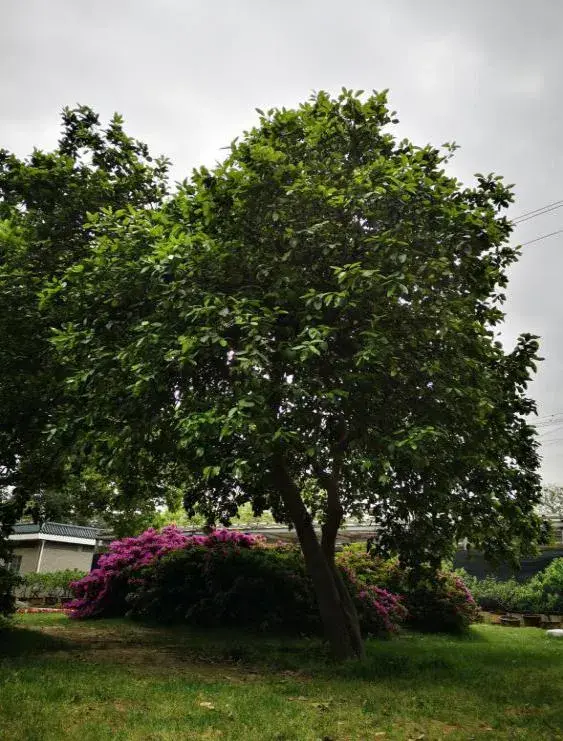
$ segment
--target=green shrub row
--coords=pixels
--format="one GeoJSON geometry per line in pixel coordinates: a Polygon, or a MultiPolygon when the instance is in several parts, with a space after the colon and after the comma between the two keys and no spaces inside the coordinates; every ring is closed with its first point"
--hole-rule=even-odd
{"type": "Polygon", "coordinates": [[[490,576],[481,580],[463,573],[463,579],[470,589],[477,603],[483,610],[526,613],[563,613],[563,558],[553,560],[550,565],[526,582],[520,583],[513,579],[502,581],[490,576]]]}
{"type": "Polygon", "coordinates": [[[55,599],[59,601],[71,599],[72,595],[70,583],[78,580],[84,577],[86,572],[81,571],[76,569],[51,572],[39,573],[29,573],[22,576],[20,585],[17,587],[16,592],[17,597],[22,600],[38,598],[44,598],[55,599]]]}

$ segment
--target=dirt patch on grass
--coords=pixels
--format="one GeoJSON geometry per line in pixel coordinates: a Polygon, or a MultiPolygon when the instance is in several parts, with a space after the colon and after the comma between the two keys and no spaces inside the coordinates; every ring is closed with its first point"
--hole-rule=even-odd
{"type": "Polygon", "coordinates": [[[171,674],[187,674],[209,679],[227,681],[234,684],[269,681],[284,683],[289,681],[306,682],[311,681],[311,677],[299,671],[283,670],[265,672],[241,659],[238,649],[229,650],[228,646],[220,647],[214,654],[202,653],[192,647],[174,641],[172,636],[163,631],[128,624],[126,634],[122,629],[92,624],[75,623],[71,626],[65,625],[42,626],[36,629],[45,635],[64,637],[73,652],[73,659],[94,664],[106,664],[126,666],[143,674],[167,676],[171,674]]]}

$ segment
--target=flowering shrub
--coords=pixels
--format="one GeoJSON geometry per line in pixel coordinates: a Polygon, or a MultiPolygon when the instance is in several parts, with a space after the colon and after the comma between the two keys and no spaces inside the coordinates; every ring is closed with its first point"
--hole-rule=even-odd
{"type": "Polygon", "coordinates": [[[121,616],[127,611],[127,595],[138,579],[136,575],[140,570],[170,552],[184,549],[211,548],[224,548],[235,544],[239,549],[248,548],[258,542],[257,537],[220,529],[207,536],[185,536],[177,526],[168,526],[159,531],[152,528],[135,537],[124,538],[111,543],[108,552],[100,557],[96,568],[83,578],[70,584],[76,598],[66,605],[74,618],[121,616]]]}
{"type": "MultiPolygon", "coordinates": [[[[135,617],[172,623],[177,622],[208,626],[236,626],[303,634],[319,633],[322,628],[311,581],[307,573],[300,550],[293,547],[254,547],[244,550],[232,543],[227,546],[182,549],[155,561],[139,574],[129,595],[130,614],[135,617]]],[[[343,575],[357,607],[363,634],[383,635],[396,631],[406,612],[396,596],[375,587],[359,589],[352,575],[343,575]]]]}
{"type": "Polygon", "coordinates": [[[125,538],[112,542],[107,553],[101,556],[95,569],[81,579],[70,583],[75,599],[66,605],[71,611],[72,616],[77,618],[118,616],[124,614],[126,607],[125,599],[129,588],[129,579],[133,572],[168,552],[184,547],[188,543],[188,539],[176,526],[169,526],[159,532],[151,528],[136,537],[125,538]]]}
{"type": "Polygon", "coordinates": [[[403,603],[403,598],[377,586],[368,586],[360,591],[352,592],[360,620],[360,625],[364,634],[378,636],[396,632],[407,617],[408,613],[403,603]]]}
{"type": "Polygon", "coordinates": [[[386,560],[369,554],[353,546],[343,549],[337,556],[337,564],[348,575],[352,574],[360,588],[378,587],[403,597],[402,604],[407,611],[406,624],[410,627],[421,630],[440,632],[457,632],[465,629],[478,618],[478,607],[462,579],[452,572],[440,571],[432,576],[413,583],[411,573],[399,564],[397,559],[386,560]]]}
{"type": "MultiPolygon", "coordinates": [[[[82,618],[123,615],[169,623],[181,622],[206,626],[239,626],[306,634],[318,633],[321,627],[314,591],[299,549],[286,546],[266,547],[262,538],[220,529],[207,536],[185,536],[176,527],[168,527],[160,532],[151,529],[137,537],[113,542],[92,573],[72,584],[76,599],[68,605],[75,617],[82,618]]],[[[371,584],[359,584],[351,571],[341,571],[356,605],[364,634],[382,635],[396,630],[407,613],[400,599],[386,590],[371,584]]]]}
{"type": "Polygon", "coordinates": [[[314,633],[320,625],[312,588],[299,552],[295,549],[254,547],[245,549],[231,543],[227,545],[182,549],[154,562],[141,572],[128,599],[131,616],[168,623],[186,623],[202,626],[236,626],[289,633],[314,633]]]}
{"type": "Polygon", "coordinates": [[[396,632],[399,626],[406,620],[408,613],[402,597],[377,585],[374,572],[372,572],[372,561],[371,557],[364,558],[366,554],[350,549],[345,549],[336,556],[336,564],[353,599],[360,619],[360,623],[363,633],[367,635],[382,635],[396,632]]]}
{"type": "Polygon", "coordinates": [[[434,632],[460,632],[467,629],[471,623],[479,620],[479,612],[476,602],[461,578],[450,572],[439,571],[431,578],[423,579],[413,586],[406,585],[405,593],[405,599],[410,615],[409,624],[416,629],[434,632]]]}

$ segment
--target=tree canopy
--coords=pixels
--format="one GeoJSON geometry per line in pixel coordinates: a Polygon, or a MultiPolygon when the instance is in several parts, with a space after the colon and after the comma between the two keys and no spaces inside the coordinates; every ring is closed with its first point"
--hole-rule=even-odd
{"type": "Polygon", "coordinates": [[[259,111],[259,124],[233,143],[224,162],[194,171],[172,196],[153,205],[128,198],[91,210],[79,231],[88,248],[42,285],[41,308],[51,320],[51,341],[65,389],[41,424],[59,445],[124,485],[131,502],[154,496],[159,487],[182,487],[188,512],[196,507],[211,521],[228,522],[244,504],[295,526],[313,581],[329,639],[338,655],[362,654],[356,614],[334,566],[335,537],[344,516],[371,516],[378,526],[378,548],[420,568],[435,568],[463,537],[499,558],[514,556],[538,535],[539,520],[533,513],[539,494],[537,442],[527,418],[536,408],[525,392],[537,359],[537,338],[523,334],[508,353],[497,339],[509,266],[518,258],[518,249],[510,244],[511,225],[502,212],[513,198],[500,176],[478,174],[474,185],[466,187],[446,172],[456,146],[418,147],[393,135],[394,115],[383,92],[370,95],[344,90],[335,99],[322,91],[295,109],[259,111]],[[315,518],[323,525],[320,542],[312,525],[315,518]]]}
{"type": "MultiPolygon", "coordinates": [[[[93,111],[85,106],[63,111],[62,136],[54,152],[35,151],[27,158],[21,159],[5,150],[0,150],[0,335],[2,342],[0,365],[0,522],[8,526],[30,506],[30,512],[37,515],[62,495],[62,489],[69,481],[75,495],[79,486],[69,464],[68,446],[46,434],[49,423],[65,392],[64,373],[50,342],[51,328],[65,322],[63,307],[55,302],[47,306],[40,303],[41,292],[54,280],[60,279],[68,267],[86,257],[90,250],[91,234],[86,225],[89,213],[122,207],[153,208],[160,204],[166,192],[167,161],[151,159],[146,145],[128,136],[117,114],[105,129],[93,111]]],[[[100,493],[100,487],[92,487],[93,472],[86,472],[91,488],[100,493]]],[[[79,504],[78,498],[73,496],[74,512],[79,504]]]]}

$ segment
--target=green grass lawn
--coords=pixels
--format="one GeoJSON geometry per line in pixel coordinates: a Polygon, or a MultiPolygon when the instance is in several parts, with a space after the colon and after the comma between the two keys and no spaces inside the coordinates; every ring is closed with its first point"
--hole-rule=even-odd
{"type": "Polygon", "coordinates": [[[334,666],[318,641],[293,641],[234,633],[204,633],[181,629],[153,629],[124,621],[77,622],[60,615],[25,615],[17,618],[13,629],[0,635],[0,741],[58,741],[65,739],[85,741],[223,739],[252,741],[375,740],[488,739],[533,739],[537,741],[563,740],[563,641],[551,640],[538,629],[511,629],[487,625],[475,626],[467,638],[406,634],[390,641],[369,641],[366,662],[334,666]]]}

